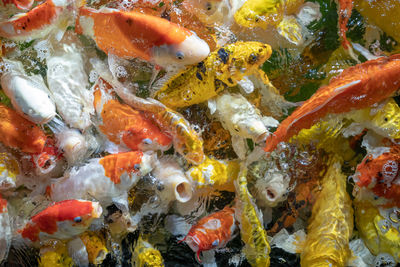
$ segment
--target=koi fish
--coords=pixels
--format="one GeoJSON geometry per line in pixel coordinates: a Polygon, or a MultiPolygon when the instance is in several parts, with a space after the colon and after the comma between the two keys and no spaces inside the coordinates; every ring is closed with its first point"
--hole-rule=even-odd
{"type": "Polygon", "coordinates": [[[14,71],[10,71],[2,75],[1,80],[1,86],[4,92],[10,99],[13,106],[20,115],[36,124],[44,124],[52,120],[56,115],[56,108],[54,103],[45,84],[41,78],[35,79],[25,74],[14,71]]]}
{"type": "Polygon", "coordinates": [[[174,149],[188,161],[195,164],[199,164],[204,161],[203,142],[200,136],[192,127],[188,121],[180,114],[165,106],[161,103],[153,99],[143,99],[129,93],[122,87],[116,86],[114,89],[119,97],[126,103],[136,109],[147,113],[159,126],[163,130],[171,134],[173,141],[174,149]]]}
{"type": "Polygon", "coordinates": [[[155,98],[167,106],[174,109],[191,105],[201,103],[217,95],[226,88],[235,86],[246,76],[258,71],[259,67],[270,57],[272,51],[269,45],[258,42],[236,42],[211,53],[207,58],[196,65],[192,66],[170,78],[155,94],[155,98]]]}
{"type": "Polygon", "coordinates": [[[134,264],[134,266],[140,267],[151,266],[156,267],[160,267],[164,266],[164,264],[162,256],[160,252],[156,249],[148,242],[143,239],[141,235],[140,235],[134,246],[131,246],[131,250],[133,249],[132,257],[132,261],[134,264]]]}
{"type": "Polygon", "coordinates": [[[16,181],[17,177],[20,173],[20,169],[18,161],[9,153],[5,152],[0,152],[0,191],[9,190],[16,187],[16,181]]]}
{"type": "Polygon", "coordinates": [[[385,152],[374,158],[373,154],[368,154],[357,167],[354,179],[358,186],[370,189],[376,195],[389,201],[388,205],[392,205],[400,207],[400,180],[399,176],[400,152],[400,145],[392,144],[389,152],[385,152]]]}
{"type": "Polygon", "coordinates": [[[208,24],[212,24],[221,21],[225,18],[229,18],[230,9],[230,5],[229,1],[225,0],[187,0],[182,2],[183,7],[191,13],[195,14],[202,22],[208,24]]]}
{"type": "Polygon", "coordinates": [[[270,152],[275,149],[278,143],[287,141],[293,136],[297,134],[302,128],[309,128],[316,122],[328,114],[338,114],[348,112],[352,110],[366,108],[389,97],[398,89],[400,66],[400,55],[397,54],[387,58],[380,58],[362,63],[344,70],[341,74],[331,79],[330,83],[326,86],[321,87],[313,96],[306,101],[281,123],[276,131],[267,138],[265,151],[270,152]]]}
{"type": "Polygon", "coordinates": [[[5,145],[9,147],[16,148],[26,153],[41,153],[43,150],[47,139],[45,133],[41,129],[31,122],[27,120],[21,116],[15,111],[1,104],[0,105],[0,141],[5,145]]]}
{"type": "Polygon", "coordinates": [[[99,201],[104,205],[111,204],[113,201],[118,203],[125,200],[129,189],[136,184],[140,177],[151,171],[155,160],[155,155],[150,153],[144,153],[140,151],[134,151],[123,153],[113,154],[100,158],[93,158],[86,164],[78,168],[73,169],[62,178],[54,180],[50,187],[49,193],[53,201],[57,201],[74,198],[83,198],[92,197],[99,201]]]}
{"type": "Polygon", "coordinates": [[[255,205],[254,200],[249,191],[247,185],[247,169],[242,166],[237,180],[234,182],[237,196],[236,207],[236,212],[235,216],[239,222],[241,239],[245,244],[243,251],[247,259],[251,266],[270,266],[270,258],[269,253],[271,251],[266,232],[263,226],[262,215],[255,205]]]}
{"type": "Polygon", "coordinates": [[[214,189],[233,192],[234,188],[233,181],[236,179],[239,172],[239,165],[237,161],[226,161],[213,159],[206,156],[204,161],[199,165],[191,167],[186,173],[187,176],[192,179],[195,183],[197,188],[211,187],[214,189]]]}
{"type": "Polygon", "coordinates": [[[51,266],[58,267],[63,266],[67,267],[71,267],[75,264],[74,263],[73,259],[69,256],[69,252],[67,246],[64,242],[58,241],[52,241],[51,246],[42,246],[40,249],[40,258],[38,261],[38,266],[41,267],[51,266]]]}
{"type": "Polygon", "coordinates": [[[149,61],[164,68],[170,67],[172,65],[181,66],[195,64],[206,58],[210,51],[206,42],[199,38],[196,34],[181,27],[165,19],[132,11],[126,12],[108,8],[104,8],[97,10],[91,8],[83,7],[79,9],[79,15],[77,22],[76,33],[88,35],[93,38],[100,49],[107,53],[112,53],[123,58],[134,58],[138,57],[144,60],[149,61]]]}
{"type": "Polygon", "coordinates": [[[201,252],[217,248],[221,248],[226,246],[226,245],[232,238],[236,229],[235,211],[233,208],[226,206],[223,210],[213,213],[201,219],[194,225],[190,229],[188,233],[183,240],[179,242],[184,242],[194,251],[199,262],[201,261],[199,257],[201,252]]]}
{"type": "Polygon", "coordinates": [[[84,244],[87,252],[88,256],[89,263],[97,265],[101,264],[104,260],[108,254],[109,252],[106,246],[106,241],[104,237],[99,233],[97,232],[87,231],[80,235],[80,238],[84,244]]]}
{"type": "Polygon", "coordinates": [[[341,39],[341,43],[343,47],[347,50],[351,48],[351,45],[347,38],[346,33],[348,29],[347,24],[351,16],[353,5],[353,0],[338,0],[339,6],[338,14],[339,16],[338,25],[339,23],[339,35],[341,39]]]}
{"type": "Polygon", "coordinates": [[[7,200],[3,198],[1,194],[0,195],[0,247],[0,263],[7,258],[8,253],[11,243],[12,234],[11,231],[10,220],[7,207],[7,200]]]}
{"type": "Polygon", "coordinates": [[[113,89],[110,85],[100,78],[98,83],[95,87],[95,106],[96,112],[100,115],[102,123],[98,126],[101,132],[106,135],[109,140],[116,144],[124,144],[132,150],[147,150],[160,149],[163,151],[167,150],[170,146],[172,141],[170,137],[164,133],[151,121],[142,113],[132,108],[128,105],[122,104],[105,91],[113,89]]]}
{"type": "Polygon", "coordinates": [[[383,210],[376,207],[370,202],[356,198],[353,202],[355,209],[355,218],[356,226],[360,236],[372,254],[377,255],[381,253],[386,253],[393,257],[396,262],[400,262],[400,233],[398,229],[400,220],[399,219],[399,210],[397,207],[383,210]]]}
{"type": "Polygon", "coordinates": [[[67,239],[82,233],[89,227],[93,220],[100,217],[102,213],[102,208],[98,202],[71,199],[57,202],[32,217],[25,225],[23,229],[19,230],[23,238],[32,241],[32,242],[41,241],[45,239],[67,239]]]}
{"type": "Polygon", "coordinates": [[[321,182],[322,188],[317,197],[313,206],[312,213],[307,229],[307,238],[302,246],[301,261],[301,266],[345,266],[351,254],[349,246],[349,240],[352,236],[353,224],[353,217],[352,202],[346,191],[346,177],[341,171],[340,159],[334,157],[329,166],[327,172],[321,182]]]}
{"type": "Polygon", "coordinates": [[[18,41],[22,41],[31,38],[42,38],[46,36],[59,24],[61,16],[66,7],[71,2],[68,0],[57,1],[47,0],[46,1],[24,14],[18,14],[7,20],[0,22],[0,37],[3,37],[18,41]]]}
{"type": "Polygon", "coordinates": [[[38,170],[43,174],[48,173],[54,168],[56,167],[57,161],[61,160],[63,158],[63,154],[60,150],[55,144],[55,142],[53,138],[48,137],[46,141],[45,145],[43,149],[40,153],[32,154],[30,155],[31,159],[31,160],[35,165],[38,170]]]}
{"type": "Polygon", "coordinates": [[[47,83],[58,112],[65,122],[71,127],[83,130],[85,130],[92,124],[90,116],[94,113],[94,109],[91,92],[87,88],[89,87],[88,80],[84,67],[84,63],[82,55],[73,46],[67,45],[63,45],[62,51],[57,51],[56,55],[50,57],[46,59],[47,67],[47,83]]]}

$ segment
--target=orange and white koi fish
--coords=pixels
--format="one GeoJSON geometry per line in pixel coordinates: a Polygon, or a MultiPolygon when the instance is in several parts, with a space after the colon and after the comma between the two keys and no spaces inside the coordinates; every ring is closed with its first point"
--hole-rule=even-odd
{"type": "Polygon", "coordinates": [[[21,116],[15,111],[5,106],[0,104],[0,142],[7,146],[12,148],[16,148],[26,153],[41,153],[45,145],[47,139],[45,133],[41,129],[31,122],[27,120],[21,116]]]}
{"type": "Polygon", "coordinates": [[[7,200],[2,198],[2,196],[0,193],[0,247],[0,263],[2,263],[2,261],[6,259],[11,243],[12,234],[11,231],[10,220],[7,207],[7,200]]]}
{"type": "Polygon", "coordinates": [[[210,51],[208,44],[200,38],[194,33],[176,24],[172,23],[165,19],[133,11],[129,12],[120,11],[116,9],[104,8],[98,10],[86,7],[82,7],[79,11],[79,15],[77,22],[76,33],[87,35],[94,39],[98,47],[108,54],[111,53],[123,58],[140,58],[166,68],[172,65],[179,66],[189,65],[197,63],[207,57],[210,51]]]}
{"type": "Polygon", "coordinates": [[[394,205],[400,208],[400,145],[392,144],[389,152],[385,152],[374,158],[373,154],[368,154],[357,167],[356,173],[353,177],[358,186],[370,189],[376,195],[387,200],[387,204],[390,206],[394,205]]]}
{"type": "Polygon", "coordinates": [[[205,217],[199,220],[195,225],[191,227],[186,237],[182,240],[180,242],[184,241],[196,254],[198,261],[201,262],[199,257],[201,252],[213,249],[218,248],[224,247],[232,238],[236,230],[235,209],[226,206],[222,211],[216,212],[205,217]]]}
{"type": "Polygon", "coordinates": [[[57,161],[61,160],[63,158],[63,154],[60,150],[55,144],[54,139],[48,137],[42,152],[34,154],[31,155],[31,160],[35,165],[39,172],[43,174],[50,172],[56,165],[57,161]]]}
{"type": "Polygon", "coordinates": [[[78,235],[84,232],[89,227],[93,220],[100,217],[102,213],[102,208],[98,202],[71,199],[58,202],[50,206],[32,217],[26,224],[23,229],[19,230],[23,238],[35,242],[47,239],[67,239],[78,235]]]}
{"type": "Polygon", "coordinates": [[[82,199],[91,197],[99,201],[105,205],[111,204],[112,202],[121,203],[127,203],[127,193],[131,187],[135,185],[139,178],[152,170],[155,160],[155,155],[151,153],[144,153],[140,151],[128,152],[108,155],[102,158],[93,158],[88,163],[81,167],[72,169],[69,174],[66,174],[63,178],[57,179],[50,185],[50,195],[53,201],[78,198],[82,199]]]}
{"type": "Polygon", "coordinates": [[[341,74],[336,77],[332,78],[329,84],[320,88],[313,96],[306,101],[281,123],[277,130],[267,138],[265,151],[269,152],[275,149],[278,143],[287,141],[302,129],[309,128],[320,119],[329,114],[338,114],[368,107],[389,97],[394,94],[400,85],[400,53],[389,57],[384,57],[362,63],[344,70],[341,74]]]}
{"type": "Polygon", "coordinates": [[[338,22],[339,26],[339,35],[341,39],[341,43],[343,47],[347,50],[351,48],[351,45],[346,36],[346,33],[348,29],[347,24],[351,16],[352,12],[353,4],[353,0],[338,0],[339,8],[338,12],[339,18],[338,22]]]}
{"type": "Polygon", "coordinates": [[[0,36],[14,40],[21,41],[31,38],[41,38],[49,34],[54,28],[58,26],[56,23],[68,4],[70,4],[70,0],[46,0],[46,1],[24,14],[18,14],[7,20],[0,22],[0,36]]]}
{"type": "Polygon", "coordinates": [[[94,99],[94,105],[97,113],[101,119],[102,123],[98,126],[101,132],[106,135],[109,140],[116,144],[124,144],[129,148],[133,150],[142,150],[142,151],[159,149],[163,151],[167,150],[171,145],[172,141],[170,137],[160,130],[150,119],[146,118],[144,114],[134,109],[128,105],[121,103],[112,96],[106,92],[113,89],[111,86],[103,80],[99,78],[99,83],[95,86],[94,99]]]}

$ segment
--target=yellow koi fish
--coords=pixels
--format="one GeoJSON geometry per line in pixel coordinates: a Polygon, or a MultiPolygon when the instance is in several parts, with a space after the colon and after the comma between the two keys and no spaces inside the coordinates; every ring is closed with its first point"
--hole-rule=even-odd
{"type": "Polygon", "coordinates": [[[167,81],[156,94],[154,97],[167,106],[174,109],[200,103],[205,101],[217,95],[226,88],[236,86],[244,77],[252,74],[258,71],[260,66],[271,56],[272,51],[269,45],[258,42],[236,42],[211,53],[207,58],[196,65],[194,65],[177,74],[167,81]]]}
{"type": "Polygon", "coordinates": [[[245,244],[243,251],[247,259],[251,266],[264,266],[268,267],[270,264],[270,259],[269,255],[270,251],[270,245],[269,245],[266,232],[263,227],[263,222],[252,197],[248,190],[247,183],[247,169],[242,169],[239,174],[238,180],[234,182],[237,194],[236,212],[237,212],[236,216],[240,224],[240,232],[242,240],[245,244]]]}
{"type": "Polygon", "coordinates": [[[156,249],[149,243],[142,238],[140,235],[134,247],[132,255],[132,261],[136,264],[132,266],[142,267],[149,266],[156,267],[160,267],[164,266],[163,259],[161,253],[156,249]]]}
{"type": "Polygon", "coordinates": [[[352,234],[353,226],[353,211],[351,205],[351,200],[346,191],[346,177],[341,171],[340,158],[333,158],[326,174],[322,180],[322,189],[319,194],[313,207],[311,216],[307,230],[308,234],[301,255],[301,266],[307,267],[310,266],[346,266],[347,261],[351,254],[349,247],[349,240],[352,234]]]}

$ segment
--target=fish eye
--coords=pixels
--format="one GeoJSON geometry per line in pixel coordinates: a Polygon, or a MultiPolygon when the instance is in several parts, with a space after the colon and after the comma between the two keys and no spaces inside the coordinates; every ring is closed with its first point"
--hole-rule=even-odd
{"type": "Polygon", "coordinates": [[[79,216],[77,217],[75,217],[74,220],[75,223],[79,223],[82,222],[82,218],[79,216]]]}
{"type": "Polygon", "coordinates": [[[183,60],[184,58],[184,53],[180,51],[176,53],[176,58],[180,60],[183,60]]]}
{"type": "Polygon", "coordinates": [[[146,138],[142,140],[143,143],[147,145],[151,145],[152,144],[152,140],[148,138],[146,138]]]}
{"type": "Polygon", "coordinates": [[[134,167],[135,170],[140,170],[140,164],[135,164],[134,167]]]}
{"type": "Polygon", "coordinates": [[[248,59],[248,62],[251,64],[253,64],[257,62],[258,58],[258,56],[256,54],[252,53],[251,53],[248,59]]]}
{"type": "Polygon", "coordinates": [[[212,8],[212,4],[209,2],[207,2],[206,5],[206,10],[210,11],[212,8]]]}

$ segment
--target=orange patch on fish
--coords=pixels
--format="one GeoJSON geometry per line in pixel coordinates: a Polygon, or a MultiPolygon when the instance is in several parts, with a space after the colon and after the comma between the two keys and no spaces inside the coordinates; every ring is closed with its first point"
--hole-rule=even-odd
{"type": "Polygon", "coordinates": [[[309,128],[315,123],[328,114],[338,114],[348,112],[352,110],[366,108],[393,95],[400,86],[400,53],[389,57],[384,57],[362,63],[344,70],[341,74],[336,77],[332,78],[329,84],[318,89],[316,93],[306,101],[281,123],[276,131],[267,138],[265,152],[272,152],[280,142],[286,142],[293,136],[297,134],[300,130],[309,128]]]}
{"type": "Polygon", "coordinates": [[[236,228],[236,223],[234,215],[235,212],[233,208],[227,206],[222,210],[214,213],[202,218],[193,226],[192,226],[187,235],[181,242],[184,241],[190,246],[193,251],[197,252],[197,257],[200,262],[199,255],[201,252],[215,248],[219,248],[225,246],[231,239],[236,228]]]}
{"type": "Polygon", "coordinates": [[[101,158],[99,162],[103,167],[105,171],[105,176],[109,177],[114,184],[118,184],[121,182],[120,178],[123,173],[130,173],[139,171],[139,166],[142,161],[143,152],[139,151],[133,151],[131,152],[121,153],[108,155],[108,156],[101,158]]]}
{"type": "Polygon", "coordinates": [[[367,155],[357,167],[357,185],[361,187],[368,187],[373,191],[375,195],[391,200],[391,204],[400,207],[400,177],[399,173],[400,167],[400,146],[393,144],[391,147],[390,152],[386,152],[375,158],[371,155],[367,155]]]}
{"type": "Polygon", "coordinates": [[[353,0],[339,0],[339,28],[339,34],[341,38],[342,44],[342,45],[345,49],[349,49],[351,47],[350,43],[347,38],[346,35],[347,29],[348,31],[347,25],[352,13],[353,4],[353,0]]]}
{"type": "MultiPolygon", "coordinates": [[[[151,60],[152,53],[151,49],[156,46],[178,44],[182,42],[193,33],[165,19],[133,11],[129,12],[125,12],[112,9],[95,10],[91,8],[83,7],[79,9],[79,16],[76,24],[76,32],[80,34],[85,33],[85,28],[88,25],[83,25],[81,22],[88,19],[93,21],[92,30],[94,34],[94,38],[98,47],[108,54],[110,52],[120,57],[131,58],[139,57],[147,61],[151,60]]],[[[87,20],[85,24],[90,24],[87,20]]]]}
{"type": "Polygon", "coordinates": [[[46,26],[52,24],[57,18],[60,13],[63,9],[63,7],[59,7],[54,4],[52,0],[48,0],[34,8],[25,14],[10,19],[0,23],[0,36],[8,38],[12,37],[16,35],[25,35],[35,30],[39,30],[46,26]]]}
{"type": "Polygon", "coordinates": [[[34,242],[38,241],[40,232],[44,232],[48,234],[54,234],[58,229],[57,222],[67,221],[73,221],[77,217],[91,216],[93,209],[92,202],[88,201],[70,200],[65,200],[56,203],[35,215],[31,219],[27,224],[20,232],[23,238],[26,238],[34,242]]]}
{"type": "Polygon", "coordinates": [[[17,148],[26,153],[41,153],[45,145],[47,139],[45,133],[41,129],[31,122],[27,120],[21,116],[15,111],[5,106],[0,104],[0,142],[9,147],[17,148]]]}

